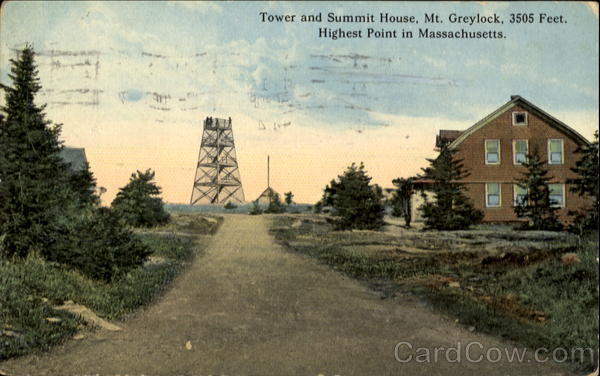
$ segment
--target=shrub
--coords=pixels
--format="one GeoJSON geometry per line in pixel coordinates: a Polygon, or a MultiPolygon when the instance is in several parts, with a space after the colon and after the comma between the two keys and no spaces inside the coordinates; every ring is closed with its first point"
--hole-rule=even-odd
{"type": "Polygon", "coordinates": [[[316,203],[315,204],[312,210],[315,214],[319,214],[322,213],[323,208],[323,204],[321,200],[316,203]]]}
{"type": "Polygon", "coordinates": [[[337,180],[333,180],[325,189],[324,197],[322,201],[331,204],[335,210],[335,214],[338,218],[336,224],[339,229],[379,229],[383,226],[384,208],[382,202],[383,196],[381,188],[376,185],[370,185],[371,178],[367,174],[362,163],[358,167],[354,162],[342,175],[338,176],[337,180]]]}
{"type": "Polygon", "coordinates": [[[153,181],[155,174],[150,168],[144,172],[138,171],[131,175],[129,183],[121,189],[111,204],[112,208],[121,216],[126,224],[138,227],[150,227],[160,225],[167,223],[169,219],[169,215],[164,209],[162,200],[159,196],[162,190],[153,181]]]}
{"type": "Polygon", "coordinates": [[[110,281],[134,268],[142,265],[151,252],[137,240],[132,232],[125,227],[117,212],[108,208],[97,208],[84,218],[68,228],[68,235],[64,236],[56,246],[49,252],[43,252],[43,256],[48,260],[68,265],[78,270],[85,275],[95,279],[110,281]]]}
{"type": "Polygon", "coordinates": [[[249,213],[251,215],[260,215],[264,212],[263,211],[260,207],[260,206],[257,199],[253,203],[253,205],[249,213]]]}
{"type": "Polygon", "coordinates": [[[224,205],[224,208],[228,210],[232,210],[237,208],[237,205],[236,205],[230,201],[228,202],[224,205]]]}
{"type": "Polygon", "coordinates": [[[281,201],[279,194],[272,192],[274,193],[270,193],[270,201],[268,206],[265,212],[268,213],[283,213],[286,211],[286,207],[284,205],[281,201]]]}

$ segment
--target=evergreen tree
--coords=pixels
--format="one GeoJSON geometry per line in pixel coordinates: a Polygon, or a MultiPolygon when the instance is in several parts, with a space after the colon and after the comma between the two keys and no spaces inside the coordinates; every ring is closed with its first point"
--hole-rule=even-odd
{"type": "Polygon", "coordinates": [[[253,200],[253,205],[250,211],[249,212],[250,215],[261,215],[263,212],[262,208],[260,206],[258,199],[254,201],[253,200]]]}
{"type": "Polygon", "coordinates": [[[391,200],[392,210],[392,215],[404,218],[406,227],[409,227],[412,219],[412,212],[411,199],[414,192],[414,187],[413,182],[414,178],[410,177],[405,179],[401,178],[394,179],[392,182],[397,188],[394,192],[391,200]]]}
{"type": "Polygon", "coordinates": [[[323,202],[324,201],[320,200],[319,201],[315,203],[314,208],[313,206],[312,210],[315,214],[319,214],[322,213],[323,207],[323,202]]]}
{"type": "Polygon", "coordinates": [[[556,216],[557,207],[553,206],[550,196],[549,184],[553,177],[548,177],[548,171],[545,167],[545,161],[541,159],[535,148],[532,153],[527,156],[526,161],[521,164],[526,170],[521,178],[517,180],[517,184],[526,191],[523,200],[516,205],[514,209],[518,218],[527,218],[528,222],[525,223],[519,228],[529,230],[558,230],[562,227],[556,216]]]}
{"type": "Polygon", "coordinates": [[[293,204],[293,198],[294,196],[292,192],[290,191],[291,192],[287,192],[283,195],[285,195],[285,202],[287,206],[289,206],[293,204]]]}
{"type": "Polygon", "coordinates": [[[382,203],[383,197],[382,191],[380,187],[376,185],[370,185],[371,177],[368,176],[363,163],[358,166],[353,162],[342,175],[338,176],[337,180],[333,180],[324,192],[323,202],[331,204],[335,210],[335,214],[339,218],[336,222],[338,229],[379,229],[383,226],[384,208],[382,203]]]}
{"type": "Polygon", "coordinates": [[[431,190],[435,196],[433,202],[425,199],[425,203],[419,208],[423,213],[426,228],[440,230],[454,230],[465,229],[480,222],[483,217],[483,213],[475,208],[464,192],[464,184],[460,181],[468,176],[468,172],[464,170],[463,161],[455,159],[456,149],[451,149],[445,144],[436,159],[427,159],[431,165],[423,170],[424,174],[419,177],[432,181],[431,190]]]}
{"type": "Polygon", "coordinates": [[[323,196],[321,200],[320,199],[321,209],[325,206],[333,206],[333,197],[335,196],[338,183],[335,179],[332,179],[330,183],[325,187],[323,196]]]}
{"type": "Polygon", "coordinates": [[[586,145],[578,148],[575,153],[580,154],[581,158],[577,161],[575,167],[570,169],[578,175],[576,178],[567,181],[571,186],[571,191],[576,193],[581,196],[590,198],[592,202],[590,210],[570,212],[571,215],[575,215],[574,227],[584,229],[593,229],[597,228],[600,214],[600,204],[598,200],[599,190],[599,136],[597,130],[594,135],[594,140],[590,145],[586,145]]]}
{"type": "Polygon", "coordinates": [[[0,85],[5,93],[5,105],[1,109],[6,115],[0,127],[0,233],[4,234],[3,252],[5,256],[25,256],[31,248],[50,249],[54,240],[53,233],[56,229],[57,217],[61,217],[72,197],[67,187],[66,166],[58,154],[63,145],[59,142],[60,126],[51,124],[45,117],[44,106],[39,106],[34,102],[36,94],[41,88],[34,59],[35,54],[31,46],[26,46],[16,60],[11,59],[11,72],[8,77],[12,80],[12,86],[0,85]]]}
{"type": "Polygon", "coordinates": [[[286,208],[285,207],[281,201],[279,194],[271,191],[270,196],[269,204],[265,212],[268,213],[281,213],[285,212],[286,208]]]}
{"type": "Polygon", "coordinates": [[[138,227],[149,227],[167,223],[169,219],[169,215],[165,212],[162,200],[159,196],[162,190],[153,182],[155,174],[150,168],[144,172],[138,171],[132,174],[129,182],[125,187],[121,188],[116,197],[111,204],[112,208],[119,214],[126,224],[138,227]]]}
{"type": "Polygon", "coordinates": [[[70,171],[68,175],[69,184],[79,198],[79,203],[83,206],[98,206],[100,203],[100,198],[96,191],[97,187],[95,178],[91,170],[88,162],[86,161],[83,169],[78,171],[70,171]]]}
{"type": "Polygon", "coordinates": [[[88,277],[109,282],[134,268],[141,266],[153,252],[137,238],[133,232],[123,225],[120,215],[111,208],[97,207],[82,212],[87,213],[69,224],[70,231],[66,232],[50,254],[45,255],[46,259],[66,265],[79,271],[88,277]]]}

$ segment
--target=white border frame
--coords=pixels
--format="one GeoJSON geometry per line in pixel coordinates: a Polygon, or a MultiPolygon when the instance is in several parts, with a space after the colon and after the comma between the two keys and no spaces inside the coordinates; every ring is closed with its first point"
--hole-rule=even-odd
{"type": "MultiPolygon", "coordinates": [[[[518,207],[516,199],[517,197],[517,187],[519,187],[519,184],[513,184],[513,207],[518,207]]],[[[525,191],[528,192],[528,190],[529,189],[525,188],[525,191]]]]}
{"type": "Polygon", "coordinates": [[[512,126],[527,126],[528,124],[528,115],[527,111],[513,111],[512,114],[512,126]],[[516,118],[517,114],[523,114],[525,115],[525,119],[524,123],[520,124],[516,123],[516,118]]]}
{"type": "Polygon", "coordinates": [[[500,139],[484,139],[484,161],[486,165],[500,165],[501,163],[501,144],[500,139]],[[496,162],[488,162],[487,157],[487,152],[488,154],[487,147],[487,142],[490,141],[497,141],[498,145],[498,161],[496,162]]]}
{"type": "Polygon", "coordinates": [[[522,165],[522,163],[517,163],[516,158],[516,145],[517,141],[525,141],[526,145],[526,160],[529,153],[529,146],[528,139],[513,139],[512,142],[513,163],[515,165],[522,165]]]}
{"type": "Polygon", "coordinates": [[[502,185],[501,183],[491,182],[486,182],[485,185],[485,207],[488,208],[498,208],[502,207],[502,185]],[[497,184],[498,186],[498,197],[499,195],[498,205],[494,206],[490,205],[488,205],[488,184],[497,184]]]}
{"type": "Polygon", "coordinates": [[[552,139],[548,139],[547,146],[547,163],[551,165],[563,165],[564,163],[564,139],[554,138],[552,139]],[[552,141],[560,141],[561,143],[561,161],[560,163],[556,163],[551,161],[551,156],[550,145],[552,141]]]}
{"type": "Polygon", "coordinates": [[[559,208],[565,208],[566,206],[566,184],[564,183],[549,183],[548,186],[548,190],[550,195],[550,185],[558,185],[562,186],[562,204],[556,205],[558,204],[554,204],[550,206],[552,207],[559,208]]]}

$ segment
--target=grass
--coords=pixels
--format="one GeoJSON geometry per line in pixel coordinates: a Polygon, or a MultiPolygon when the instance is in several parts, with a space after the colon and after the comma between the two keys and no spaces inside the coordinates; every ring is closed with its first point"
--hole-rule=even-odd
{"type": "Polygon", "coordinates": [[[582,372],[593,370],[598,358],[598,273],[598,233],[591,235],[582,241],[563,233],[535,232],[517,232],[507,229],[480,227],[471,231],[445,232],[406,231],[399,234],[387,232],[361,231],[334,231],[323,219],[289,215],[274,217],[271,231],[277,239],[291,250],[309,255],[347,275],[366,282],[387,297],[400,292],[414,294],[423,298],[436,310],[454,317],[465,326],[513,341],[528,348],[568,349],[593,348],[596,353],[569,351],[569,359],[571,367],[582,372]],[[569,264],[562,261],[563,254],[575,252],[580,261],[569,264]]]}
{"type": "Polygon", "coordinates": [[[36,255],[20,260],[0,260],[0,360],[39,351],[44,351],[70,337],[79,330],[85,327],[86,323],[66,312],[52,309],[68,300],[87,306],[104,319],[115,320],[124,319],[141,307],[149,303],[168,288],[170,283],[203,247],[205,238],[196,238],[195,234],[213,234],[221,223],[220,219],[205,221],[196,216],[196,220],[187,217],[183,218],[176,214],[168,228],[177,234],[166,232],[166,228],[156,229],[156,233],[146,232],[137,234],[141,241],[153,250],[151,260],[142,267],[136,268],[112,283],[105,283],[87,278],[75,271],[66,269],[58,264],[46,262],[36,255]],[[179,235],[181,231],[193,231],[194,238],[179,235]]]}

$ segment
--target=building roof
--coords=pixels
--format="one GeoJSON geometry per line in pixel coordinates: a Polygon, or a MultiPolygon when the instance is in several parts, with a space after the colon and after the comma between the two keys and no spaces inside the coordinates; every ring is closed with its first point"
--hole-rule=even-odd
{"type": "Polygon", "coordinates": [[[527,109],[534,114],[548,122],[552,126],[569,136],[580,145],[588,145],[591,143],[576,131],[561,121],[557,119],[525,99],[518,95],[513,95],[509,101],[488,115],[460,134],[449,146],[451,148],[455,148],[470,135],[483,127],[502,114],[506,111],[518,105],[527,109]]]}
{"type": "Polygon", "coordinates": [[[74,171],[81,171],[85,169],[85,165],[87,161],[84,148],[64,147],[59,154],[63,161],[68,164],[70,168],[74,171]]]}
{"type": "Polygon", "coordinates": [[[262,192],[257,199],[258,200],[262,198],[266,198],[268,199],[273,195],[277,194],[277,192],[272,189],[273,188],[269,187],[262,192]]]}
{"type": "Polygon", "coordinates": [[[449,143],[453,141],[460,136],[463,132],[464,131],[458,130],[440,130],[438,135],[436,137],[436,148],[440,148],[445,144],[449,143]]]}

